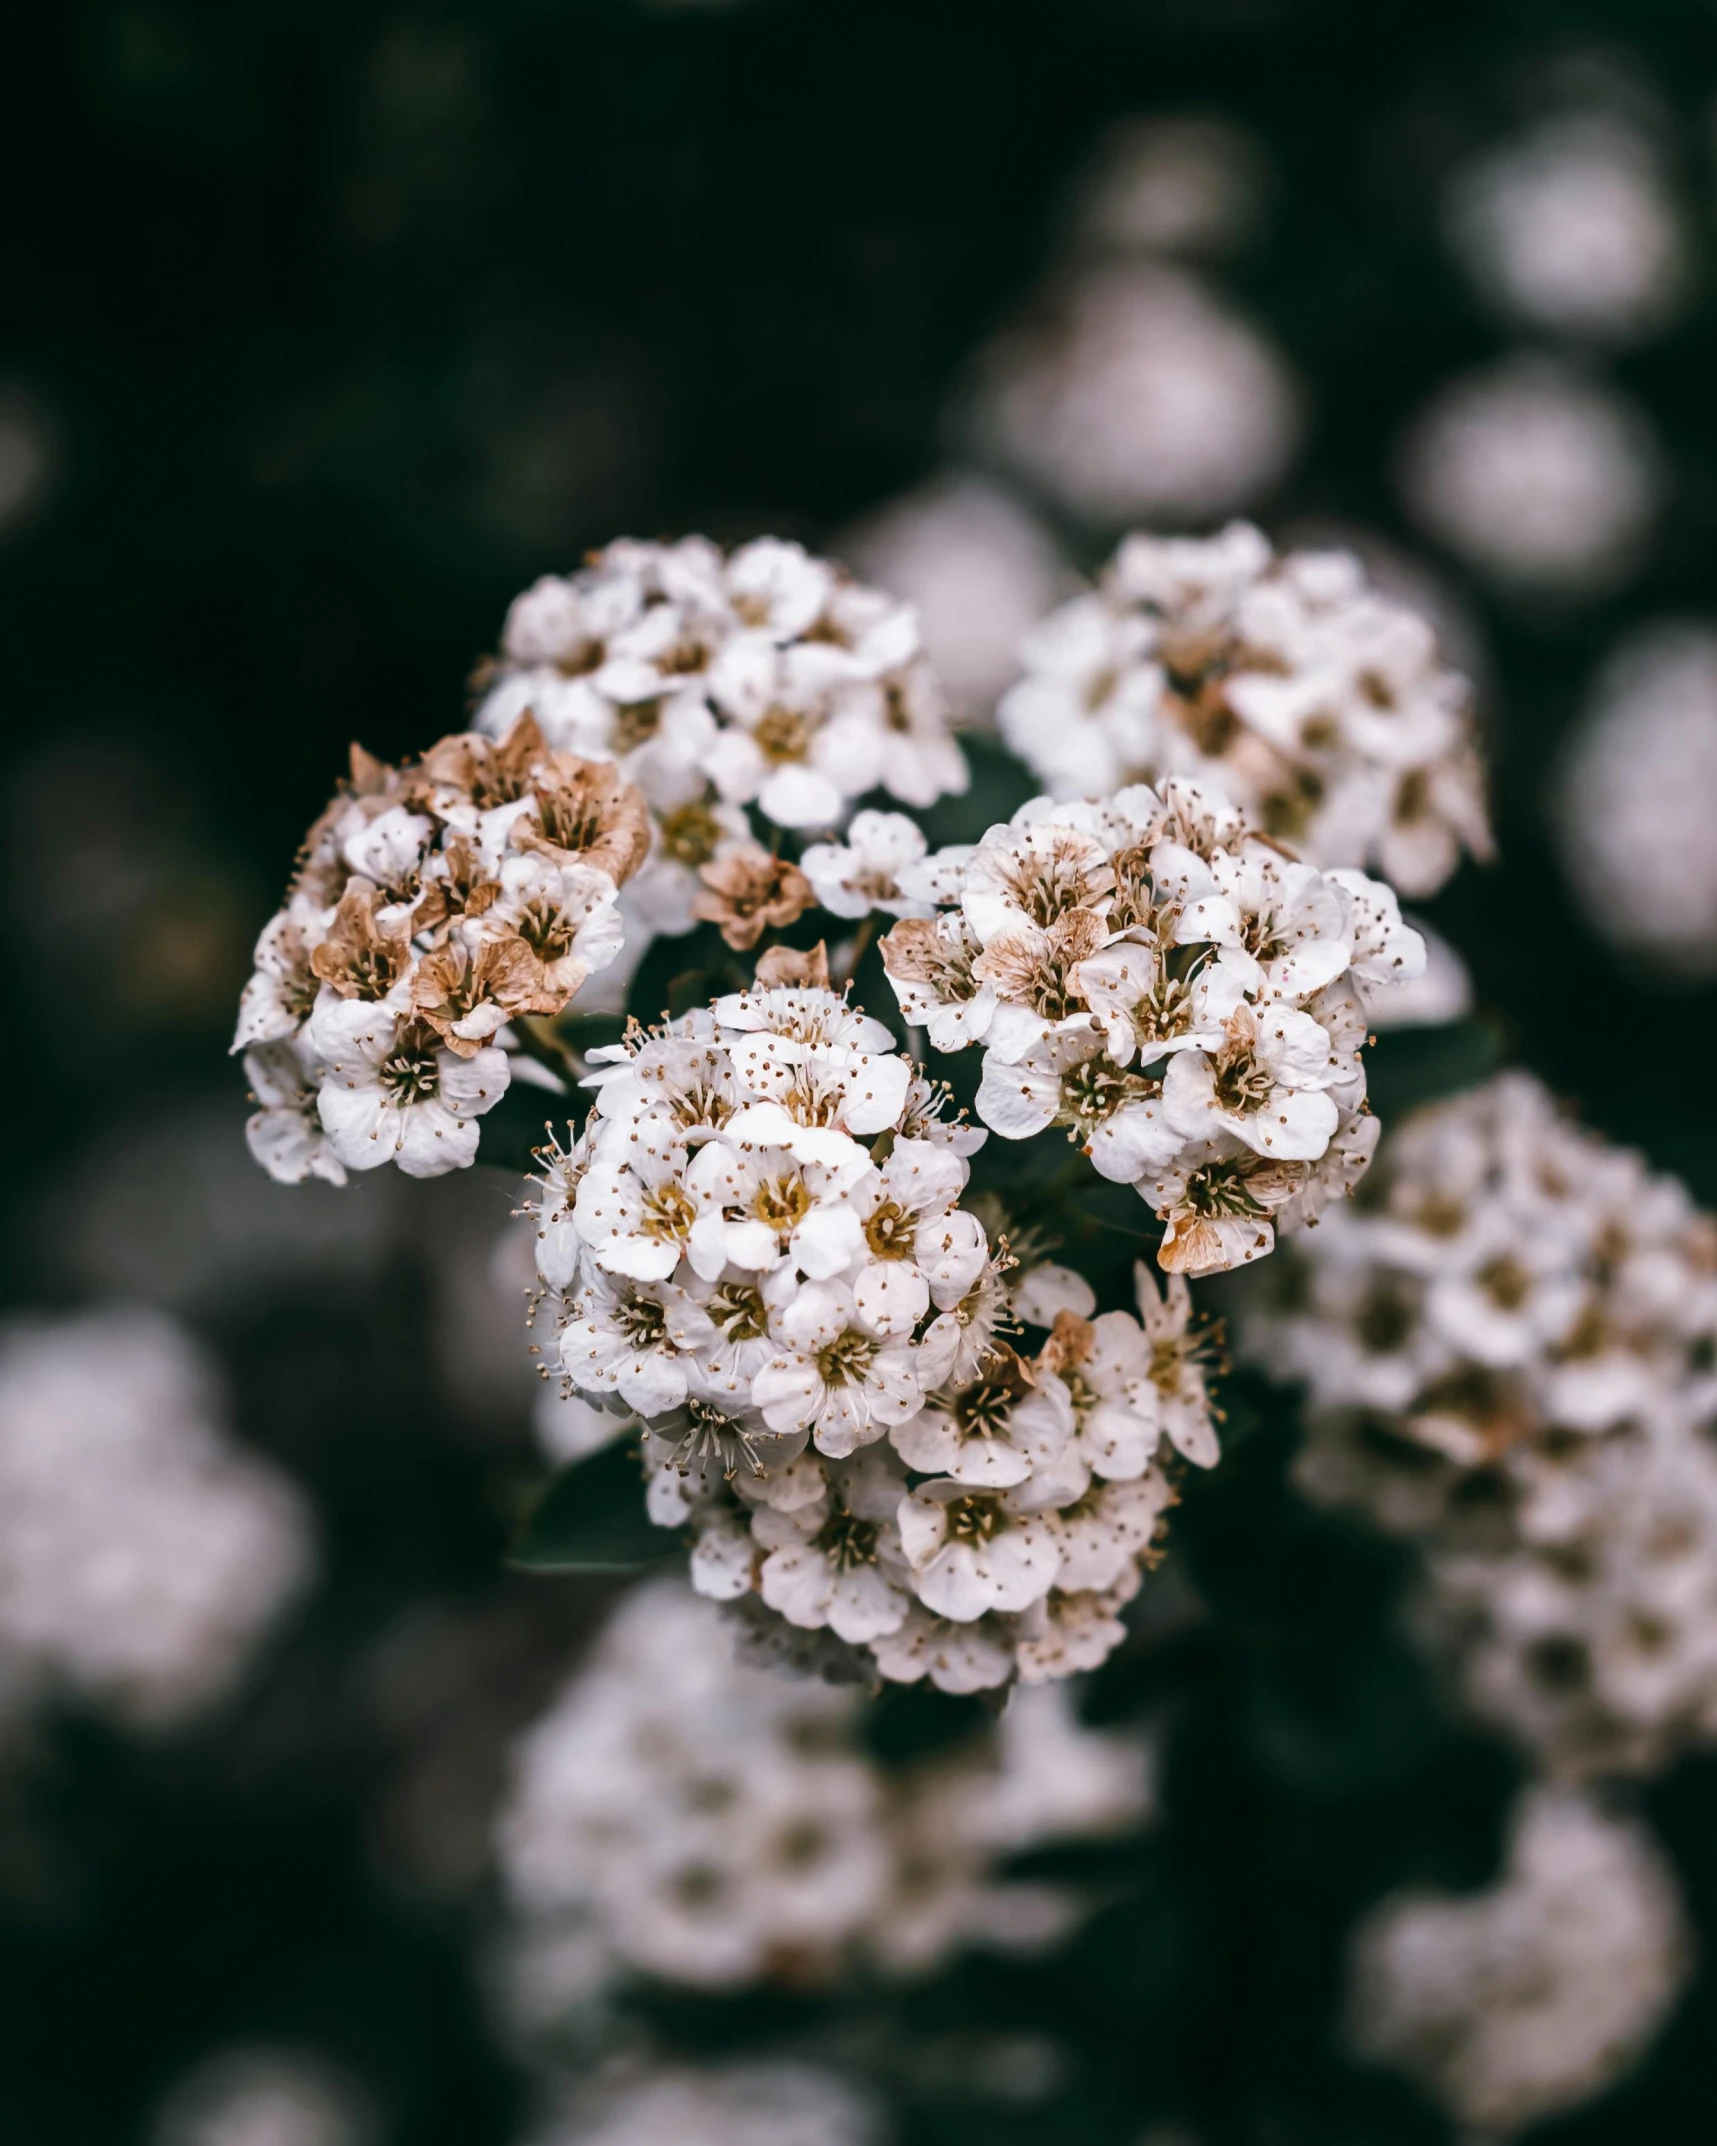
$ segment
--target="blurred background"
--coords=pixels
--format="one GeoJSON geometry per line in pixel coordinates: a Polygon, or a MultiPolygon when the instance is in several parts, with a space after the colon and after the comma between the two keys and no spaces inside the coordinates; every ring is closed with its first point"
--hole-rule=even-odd
{"type": "MultiPolygon", "coordinates": [[[[1021,632],[1133,527],[1206,529],[1244,511],[1282,540],[1352,543],[1384,583],[1430,608],[1480,690],[1501,856],[1429,906],[1516,1057],[1607,1131],[1717,1200],[1717,15],[1693,0],[1383,10],[1331,0],[1078,0],[1009,21],[964,0],[295,6],[76,1],[9,26],[7,334],[0,350],[0,598],[10,683],[3,799],[21,1003],[4,1196],[9,1297],[35,1323],[10,1328],[0,1393],[120,1384],[197,1427],[169,1451],[60,1447],[53,1465],[114,1491],[123,1543],[40,1492],[41,1454],[6,1462],[29,1539],[0,1558],[0,2136],[21,2146],[503,2146],[528,2121],[534,2081],[493,2004],[491,1825],[511,1740],[543,1707],[607,1603],[603,1583],[509,1576],[500,1563],[517,1500],[541,1475],[508,1176],[276,1188],[244,1154],[244,1082],[225,1054],[250,946],[353,739],[394,758],[453,728],[514,591],[619,533],[793,536],[911,597],[968,722],[985,722],[1021,632]],[[101,1562],[150,1550],[184,1583],[110,1660],[99,1645],[101,1562]],[[245,2063],[250,2129],[220,2113],[245,2063]]],[[[958,1967],[919,1995],[860,2006],[904,2138],[1296,2142],[1449,2137],[1439,2118],[1339,2056],[1329,2030],[1342,1928],[1384,1881],[1403,1830],[1436,1833],[1454,1875],[1491,1870],[1514,1762],[1440,1720],[1385,1636],[1393,1554],[1302,1518],[1284,1535],[1261,1439],[1187,1512],[1187,1555],[1240,1632],[1197,1664],[1202,1725],[1166,1789],[1176,1821],[1132,1861],[1076,1972],[958,1967]],[[974,2033],[1001,2021],[1026,2037],[980,2087],[974,2033]]],[[[1701,1984],[1642,2073],[1545,2139],[1698,2136],[1714,2006],[1701,1984]]],[[[1649,1791],[1696,1925],[1717,1922],[1717,1767],[1689,1760],[1649,1791]]],[[[719,2049],[776,2031],[758,2012],[683,1999],[660,2015],[673,2047],[719,2049]]]]}

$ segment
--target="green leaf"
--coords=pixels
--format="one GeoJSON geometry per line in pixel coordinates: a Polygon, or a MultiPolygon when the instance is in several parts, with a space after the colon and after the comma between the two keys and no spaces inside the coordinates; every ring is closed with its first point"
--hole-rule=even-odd
{"type": "Polygon", "coordinates": [[[946,1694],[927,1683],[915,1685],[886,1684],[864,1715],[864,1734],[871,1753],[885,1765],[905,1765],[970,1739],[993,1725],[995,1708],[986,1702],[986,1695],[959,1696],[946,1694]]]}
{"type": "Polygon", "coordinates": [[[979,841],[990,826],[1007,821],[1021,804],[1038,793],[1041,787],[1027,769],[1004,748],[998,739],[979,732],[961,732],[958,741],[970,767],[971,783],[965,794],[943,798],[916,815],[932,849],[956,843],[979,841]]]}
{"type": "Polygon", "coordinates": [[[507,1557],[509,1565],[529,1572],[631,1570],[675,1553],[677,1538],[650,1522],[645,1505],[644,1483],[634,1438],[629,1435],[562,1470],[524,1511],[507,1557]]]}
{"type": "Polygon", "coordinates": [[[1404,1112],[1452,1096],[1478,1084],[1497,1068],[1501,1054],[1501,1038],[1494,1024],[1481,1018],[1470,1018],[1440,1026],[1384,1031],[1367,1053],[1367,1083],[1372,1105],[1387,1127],[1404,1112]]]}

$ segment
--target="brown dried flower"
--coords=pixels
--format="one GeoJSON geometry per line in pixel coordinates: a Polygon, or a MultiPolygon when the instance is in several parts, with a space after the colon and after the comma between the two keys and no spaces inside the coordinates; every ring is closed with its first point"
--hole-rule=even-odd
{"type": "Polygon", "coordinates": [[[379,924],[376,914],[380,891],[367,879],[352,877],[347,884],[327,938],[311,954],[310,965],[318,979],[329,984],[342,998],[376,1001],[383,999],[410,967],[410,924],[402,920],[379,924]]]}
{"type": "Polygon", "coordinates": [[[825,943],[821,941],[807,952],[781,945],[770,949],[759,957],[755,971],[755,983],[758,988],[830,989],[830,977],[825,943]]]}
{"type": "Polygon", "coordinates": [[[633,876],[649,852],[651,834],[648,809],[641,790],[625,782],[612,762],[586,761],[568,753],[552,752],[540,758],[532,774],[532,788],[538,804],[536,822],[522,819],[513,827],[514,846],[546,855],[558,863],[581,862],[605,872],[617,887],[633,876]]]}
{"type": "Polygon", "coordinates": [[[783,928],[793,923],[815,900],[810,883],[795,864],[774,855],[755,842],[737,846],[700,869],[701,888],[694,900],[694,916],[718,924],[726,944],[737,950],[751,949],[766,928],[783,928]]]}
{"type": "Polygon", "coordinates": [[[511,1015],[532,1009],[539,968],[522,940],[514,938],[485,943],[475,950],[456,937],[422,958],[412,979],[412,1008],[450,1050],[462,1057],[473,1057],[511,1015]]]}

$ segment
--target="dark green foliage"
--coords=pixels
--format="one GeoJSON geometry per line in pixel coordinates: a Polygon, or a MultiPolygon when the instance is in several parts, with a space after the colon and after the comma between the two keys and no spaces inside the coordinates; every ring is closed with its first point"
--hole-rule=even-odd
{"type": "Polygon", "coordinates": [[[605,1572],[635,1569],[669,1554],[673,1537],[649,1521],[643,1502],[643,1477],[634,1439],[629,1436],[564,1469],[524,1508],[507,1554],[508,1563],[521,1570],[540,1573],[605,1572]]]}

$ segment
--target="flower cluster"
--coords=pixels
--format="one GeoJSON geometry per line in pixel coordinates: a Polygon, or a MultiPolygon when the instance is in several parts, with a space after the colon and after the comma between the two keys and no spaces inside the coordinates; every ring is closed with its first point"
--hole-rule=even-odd
{"type": "Polygon", "coordinates": [[[980,1132],[942,1115],[942,1100],[876,1022],[815,985],[755,990],[598,1054],[596,1107],[571,1150],[548,1152],[538,1218],[538,1271],[553,1308],[559,1366],[574,1393],[644,1417],[649,1513],[660,1525],[694,1529],[693,1584],[712,1598],[740,1602],[779,1640],[806,1633],[860,1679],[932,1680],[953,1691],[1059,1676],[1101,1660],[1123,1635],[1117,1618],[1174,1495],[1169,1461],[1175,1448],[1202,1465],[1216,1457],[1197,1334],[1184,1281],[1161,1297],[1147,1272],[1138,1276],[1142,1324],[1119,1311],[1094,1320],[1092,1294],[1072,1275],[1047,1289],[1040,1274],[1021,1313],[1052,1329],[1035,1359],[1010,1345],[1009,1255],[960,1202],[980,1132]]]}
{"type": "Polygon", "coordinates": [[[1709,837],[1717,809],[1717,636],[1707,627],[1659,622],[1632,634],[1600,669],[1582,720],[1567,745],[1556,789],[1556,828],[1565,872],[1593,930],[1626,958],[1678,977],[1704,981],[1717,972],[1717,846],[1709,837]]]}
{"type": "Polygon", "coordinates": [[[1296,1468],[1302,1488],[1322,1502],[1360,1506],[1384,1527],[1420,1538],[1427,1550],[1427,1628],[1457,1662],[1470,1700],[1560,1772],[1654,1765],[1683,1742],[1717,1735],[1717,1451],[1708,1429],[1717,1415],[1717,1232],[1677,1184],[1562,1119],[1538,1083],[1514,1073],[1412,1119],[1393,1134],[1364,1200],[1329,1220],[1282,1278],[1286,1301],[1259,1307],[1239,1327],[1243,1350],[1309,1389],[1309,1439],[1296,1468]]]}
{"type": "Polygon", "coordinates": [[[1376,1140],[1360,1053],[1368,1030],[1363,991],[1415,976],[1425,965],[1424,941],[1402,923],[1393,892],[1354,870],[1323,871],[1287,858],[1214,793],[1172,777],[1160,792],[1135,784],[1101,803],[1032,800],[975,846],[940,852],[894,873],[904,914],[881,948],[905,1018],[945,1052],[980,1043],[985,1052],[976,1108],[988,1127],[1012,1140],[1063,1127],[1107,1180],[1133,1186],[1168,1228],[1158,1259],[1165,1269],[1197,1274],[1245,1264],[1271,1251],[1276,1228],[1310,1222],[1365,1171],[1376,1140]]]}
{"type": "Polygon", "coordinates": [[[1417,2079],[1463,2129],[1503,2138],[1594,2098],[1625,2074],[1657,2035],[1688,1977],[1692,1944],[1672,1875],[1643,1829],[1605,1815],[1580,1795],[1538,1787],[1516,1807],[1506,1873],[1489,1891],[1466,1897],[1411,1892],[1384,1901],[1356,1931],[1351,1955],[1348,2036],[1357,2055],[1401,2069],[1417,2079]]]}
{"type": "Polygon", "coordinates": [[[1489,840],[1467,683],[1443,659],[1434,630],[1419,614],[1372,589],[1357,558],[1334,551],[1276,554],[1257,528],[1237,522],[1212,539],[1128,537],[1094,589],[1059,607],[1023,643],[1024,674],[999,704],[998,721],[1005,740],[1057,797],[1087,797],[1176,774],[1216,779],[1264,832],[1321,866],[1373,865],[1404,894],[1429,894],[1451,875],[1463,849],[1488,856],[1489,840]]]}
{"type": "Polygon", "coordinates": [[[797,2062],[775,2061],[699,2067],[638,2060],[627,2056],[582,2082],[566,2103],[528,2134],[528,2146],[878,2146],[884,2134],[873,2107],[844,2078],[826,2070],[797,2062]]]}
{"type": "Polygon", "coordinates": [[[737,857],[762,868],[746,807],[783,829],[823,829],[841,822],[858,796],[878,788],[913,808],[966,788],[969,777],[911,607],[787,542],[761,538],[728,554],[695,536],[669,544],[618,540],[573,576],[546,576],[515,600],[506,620],[500,657],[479,674],[485,693],[474,720],[480,730],[499,737],[528,710],[554,748],[617,765],[649,802],[650,855],[624,899],[627,974],[653,933],[682,934],[698,919],[708,869],[737,857]]]}
{"type": "Polygon", "coordinates": [[[896,1974],[926,1971],[972,1939],[1014,1946],[1047,1942],[1072,1922],[1079,1904],[1065,1889],[999,1878],[999,1859],[1053,1839],[1115,1834],[1149,1815],[1149,1746],[1081,1729],[1061,1691],[1019,1693],[994,1729],[898,1770],[885,1770],[861,1748],[864,1702],[854,1689],[780,1677],[733,1659],[731,1630],[677,1580],[658,1579],[630,1592],[553,1707],[522,1741],[497,1841],[516,1920],[507,1975],[515,2024],[530,2033],[630,1972],[704,1988],[825,1981],[858,1953],[896,1974]]]}
{"type": "Polygon", "coordinates": [[[1572,599],[1607,594],[1639,574],[1668,488],[1663,447],[1644,410],[1598,377],[1535,353],[1520,353],[1454,378],[1438,390],[1407,431],[1397,463],[1400,488],[1411,516],[1432,536],[1480,574],[1511,591],[1572,599]]]}
{"type": "Polygon", "coordinates": [[[1445,204],[1447,233],[1454,251],[1484,294],[1527,326],[1618,345],[1643,340],[1671,322],[1685,298],[1690,280],[1686,232],[1660,149],[1649,133],[1619,111],[1600,107],[1556,112],[1459,172],[1445,204]]]}
{"type": "Polygon", "coordinates": [[[472,1163],[480,1119],[508,1087],[510,1023],[561,1013],[590,975],[614,961],[624,938],[616,892],[641,864],[651,839],[644,799],[609,766],[551,747],[527,713],[498,741],[474,732],[447,737],[404,768],[386,767],[353,748],[351,778],[310,831],[286,905],[262,931],[235,1038],[260,1107],[247,1128],[252,1153],[279,1181],[332,1180],[394,1160],[406,1174],[427,1178],[472,1163]]]}
{"type": "Polygon", "coordinates": [[[112,1309],[58,1320],[14,1321],[0,1335],[0,1676],[11,1689],[71,1692],[143,1727],[172,1726],[219,1700],[233,1685],[266,1632],[309,1579],[313,1557],[307,1512],[294,1487],[264,1462],[233,1449],[221,1429],[209,1371],[186,1334],[155,1312],[112,1309]]]}
{"type": "Polygon", "coordinates": [[[1148,514],[1199,518],[1233,510],[1266,491],[1292,461],[1302,436],[1302,398],[1275,345],[1211,282],[1187,268],[1159,260],[1122,258],[1088,263],[1042,294],[1028,316],[1005,327],[980,356],[962,429],[971,445],[1081,520],[1111,526],[1148,514]]]}
{"type": "Polygon", "coordinates": [[[236,2044],[220,2049],[174,2085],[158,2111],[150,2132],[150,2146],[375,2146],[381,2128],[368,2093],[353,2077],[318,2053],[286,2046],[236,2044]]]}

